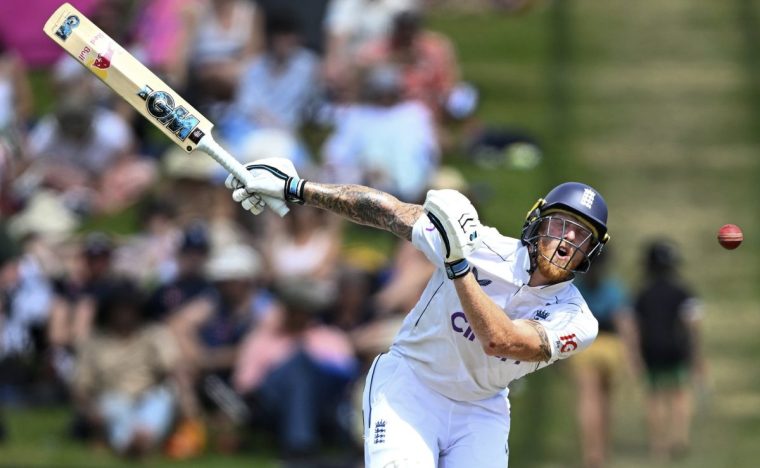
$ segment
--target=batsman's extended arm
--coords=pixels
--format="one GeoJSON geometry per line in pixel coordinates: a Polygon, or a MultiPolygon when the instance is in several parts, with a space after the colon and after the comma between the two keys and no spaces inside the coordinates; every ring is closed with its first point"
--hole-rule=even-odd
{"type": "Polygon", "coordinates": [[[304,185],[303,196],[305,204],[327,210],[346,218],[353,222],[389,231],[402,239],[411,240],[413,224],[424,214],[423,206],[402,202],[388,193],[360,185],[344,185],[324,184],[310,181],[304,185]]]}

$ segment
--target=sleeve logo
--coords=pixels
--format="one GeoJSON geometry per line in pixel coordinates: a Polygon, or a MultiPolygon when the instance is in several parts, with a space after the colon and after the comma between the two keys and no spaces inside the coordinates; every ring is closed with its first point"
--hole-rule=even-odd
{"type": "Polygon", "coordinates": [[[559,337],[560,343],[560,352],[567,353],[576,350],[578,347],[577,339],[575,334],[570,334],[559,337]]]}

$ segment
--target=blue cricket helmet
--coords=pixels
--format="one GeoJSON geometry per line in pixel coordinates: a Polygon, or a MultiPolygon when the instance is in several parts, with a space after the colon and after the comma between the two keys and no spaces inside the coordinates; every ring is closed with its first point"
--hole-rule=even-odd
{"type": "Polygon", "coordinates": [[[536,246],[539,236],[538,231],[541,221],[552,213],[565,212],[575,215],[589,225],[593,233],[593,240],[595,244],[576,271],[583,272],[587,271],[592,261],[601,251],[604,245],[609,239],[607,226],[608,208],[605,200],[596,190],[586,184],[575,182],[565,182],[552,189],[545,197],[538,200],[528,213],[522,232],[521,239],[524,244],[532,248],[532,255],[536,253],[536,246]]]}

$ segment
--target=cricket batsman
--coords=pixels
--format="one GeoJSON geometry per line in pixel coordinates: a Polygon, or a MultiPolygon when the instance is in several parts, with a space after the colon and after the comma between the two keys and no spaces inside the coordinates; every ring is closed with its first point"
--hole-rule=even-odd
{"type": "Polygon", "coordinates": [[[413,243],[437,267],[415,307],[409,313],[388,352],[377,356],[367,376],[363,397],[365,464],[371,468],[398,467],[503,468],[508,465],[509,404],[507,387],[512,381],[574,354],[589,346],[597,334],[598,324],[572,281],[575,273],[586,272],[607,241],[607,206],[601,195],[588,185],[574,182],[561,183],[535,204],[528,214],[519,240],[501,235],[496,229],[482,226],[475,208],[465,196],[453,190],[429,190],[423,205],[403,203],[389,194],[363,186],[323,184],[299,178],[290,160],[270,157],[245,166],[252,176],[245,186],[231,175],[226,182],[236,202],[257,215],[264,209],[263,195],[282,202],[305,204],[328,210],[354,222],[386,230],[413,243]]]}

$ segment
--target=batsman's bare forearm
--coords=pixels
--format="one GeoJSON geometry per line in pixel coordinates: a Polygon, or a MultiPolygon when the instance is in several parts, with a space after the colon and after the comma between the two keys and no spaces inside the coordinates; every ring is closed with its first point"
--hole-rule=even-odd
{"type": "Polygon", "coordinates": [[[504,312],[482,289],[473,274],[468,274],[454,280],[454,284],[468,322],[480,342],[485,354],[523,361],[535,362],[548,361],[551,357],[551,347],[546,331],[540,323],[532,320],[512,320],[504,312]]]}
{"type": "Polygon", "coordinates": [[[386,230],[403,239],[411,240],[412,229],[414,224],[424,212],[422,206],[402,202],[390,194],[364,186],[348,184],[344,185],[325,184],[309,181],[305,184],[303,197],[307,205],[318,207],[342,216],[356,223],[386,230]]]}

